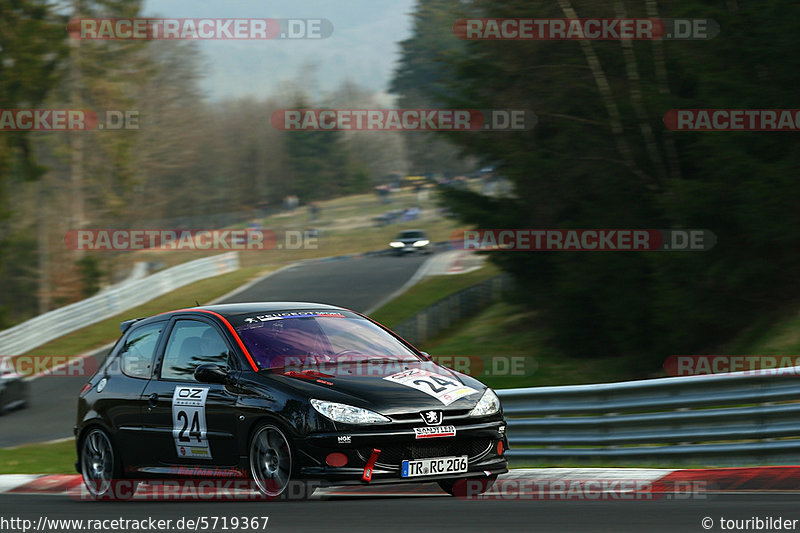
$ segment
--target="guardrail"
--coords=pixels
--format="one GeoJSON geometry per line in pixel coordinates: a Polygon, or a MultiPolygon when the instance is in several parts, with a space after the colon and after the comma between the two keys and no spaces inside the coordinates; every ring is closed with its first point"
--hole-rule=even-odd
{"type": "Polygon", "coordinates": [[[512,286],[512,277],[503,274],[494,277],[452,294],[419,311],[412,317],[392,327],[392,330],[412,344],[419,344],[452,326],[459,320],[475,314],[497,299],[512,286]]]}
{"type": "Polygon", "coordinates": [[[233,271],[239,268],[238,252],[230,252],[188,262],[136,280],[123,282],[84,300],[50,311],[6,330],[0,331],[0,354],[5,356],[22,354],[49,341],[117,314],[192,282],[233,271]]]}
{"type": "Polygon", "coordinates": [[[509,459],[517,463],[601,462],[739,465],[748,464],[799,464],[800,451],[800,367],[588,385],[544,387],[498,390],[508,422],[509,459]]]}

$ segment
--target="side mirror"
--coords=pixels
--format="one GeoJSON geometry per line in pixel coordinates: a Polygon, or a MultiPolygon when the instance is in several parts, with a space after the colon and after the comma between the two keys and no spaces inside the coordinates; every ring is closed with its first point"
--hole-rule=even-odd
{"type": "Polygon", "coordinates": [[[226,384],[229,380],[229,376],[226,369],[216,364],[202,364],[197,366],[194,372],[194,376],[197,381],[203,383],[211,383],[226,384]]]}

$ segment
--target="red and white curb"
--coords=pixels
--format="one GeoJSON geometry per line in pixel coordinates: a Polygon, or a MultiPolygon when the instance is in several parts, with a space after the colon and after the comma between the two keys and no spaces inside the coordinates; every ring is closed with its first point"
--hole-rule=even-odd
{"type": "MultiPolygon", "coordinates": [[[[618,487],[620,483],[633,482],[659,488],[651,490],[669,491],[673,487],[700,484],[709,492],[800,491],[800,466],[757,467],[706,469],[650,469],[628,468],[607,469],[597,468],[566,468],[516,469],[500,476],[499,483],[526,482],[548,485],[552,487],[559,482],[569,485],[576,482],[585,484],[591,483],[618,487]]],[[[12,475],[0,475],[0,493],[15,494],[53,494],[64,495],[82,484],[81,478],[78,474],[64,475],[26,475],[16,474],[12,475]]],[[[343,486],[318,489],[315,495],[324,496],[359,497],[380,496],[444,496],[442,492],[435,483],[422,482],[408,484],[343,486]]],[[[525,487],[525,483],[518,483],[517,487],[525,487]]]]}
{"type": "Polygon", "coordinates": [[[66,494],[68,489],[83,482],[78,474],[64,475],[66,474],[53,475],[44,474],[38,475],[33,474],[29,475],[0,475],[0,493],[50,494],[66,494]]]}

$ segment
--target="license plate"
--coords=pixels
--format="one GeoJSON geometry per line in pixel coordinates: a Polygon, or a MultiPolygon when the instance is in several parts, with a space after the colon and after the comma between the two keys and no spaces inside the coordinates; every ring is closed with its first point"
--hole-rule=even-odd
{"type": "Polygon", "coordinates": [[[413,477],[435,475],[467,472],[468,464],[468,456],[432,458],[414,460],[406,460],[402,462],[401,477],[413,477]]]}

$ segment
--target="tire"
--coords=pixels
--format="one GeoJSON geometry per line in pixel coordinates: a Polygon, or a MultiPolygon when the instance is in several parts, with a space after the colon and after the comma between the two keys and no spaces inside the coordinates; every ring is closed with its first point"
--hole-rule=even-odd
{"type": "Polygon", "coordinates": [[[79,463],[81,474],[84,484],[91,498],[97,500],[127,500],[132,498],[137,488],[137,482],[132,481],[123,488],[118,485],[121,478],[122,468],[120,457],[112,443],[110,437],[106,431],[98,427],[92,427],[81,439],[79,463]]]}
{"type": "Polygon", "coordinates": [[[253,434],[249,448],[250,475],[261,493],[270,498],[278,498],[284,493],[292,480],[292,476],[294,472],[294,455],[290,441],[282,429],[272,423],[267,423],[260,426],[253,434]]]}
{"type": "Polygon", "coordinates": [[[461,478],[441,480],[437,482],[441,489],[450,495],[463,498],[482,494],[490,489],[494,484],[497,478],[496,474],[495,476],[476,478],[461,478]]]}

